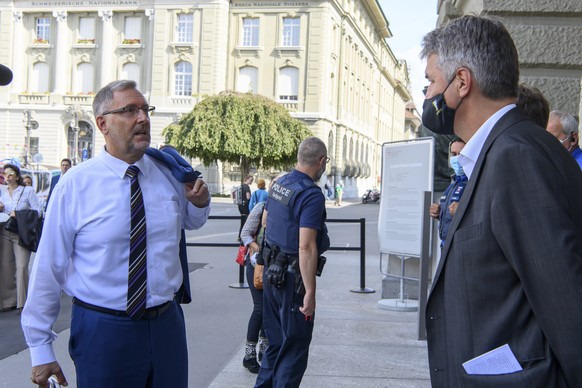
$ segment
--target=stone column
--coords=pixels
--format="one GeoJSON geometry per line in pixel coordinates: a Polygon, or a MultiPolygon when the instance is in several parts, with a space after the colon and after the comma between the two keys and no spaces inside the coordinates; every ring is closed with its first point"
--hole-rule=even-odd
{"type": "Polygon", "coordinates": [[[58,59],[58,66],[55,66],[55,86],[54,93],[57,94],[64,95],[67,90],[67,79],[70,75],[72,71],[70,64],[70,57],[67,52],[69,47],[67,39],[69,32],[67,24],[67,11],[53,11],[53,15],[57,21],[57,39],[54,59],[55,63],[58,59]]]}
{"type": "Polygon", "coordinates": [[[144,14],[148,17],[149,23],[144,34],[147,33],[147,40],[143,39],[144,47],[142,54],[143,64],[140,69],[140,78],[142,82],[140,86],[143,93],[147,95],[148,101],[150,97],[152,89],[152,77],[153,59],[156,42],[154,38],[155,26],[155,9],[146,9],[144,14]]]}
{"type": "Polygon", "coordinates": [[[115,44],[114,29],[112,23],[112,17],[113,13],[112,10],[102,10],[97,12],[102,20],[102,35],[100,45],[101,62],[100,66],[101,70],[100,79],[100,83],[96,89],[99,89],[115,79],[117,72],[116,70],[117,62],[114,56],[115,44]]]}
{"type": "MultiPolygon", "coordinates": [[[[13,11],[13,22],[14,26],[13,33],[13,47],[19,47],[24,49],[20,50],[12,50],[12,62],[10,65],[11,69],[25,69],[25,52],[24,48],[31,42],[25,42],[24,39],[26,35],[22,20],[23,15],[21,11],[13,11]]],[[[13,71],[13,79],[11,87],[16,93],[20,93],[28,89],[26,77],[28,73],[28,71],[13,71]]]]}

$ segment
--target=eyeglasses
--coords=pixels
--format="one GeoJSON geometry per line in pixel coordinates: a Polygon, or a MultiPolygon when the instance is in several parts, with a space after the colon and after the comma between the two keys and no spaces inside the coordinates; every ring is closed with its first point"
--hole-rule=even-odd
{"type": "Polygon", "coordinates": [[[155,110],[155,106],[144,105],[140,107],[133,105],[127,105],[125,107],[105,112],[100,115],[103,116],[110,114],[122,114],[126,117],[134,117],[138,116],[140,110],[144,112],[148,117],[153,114],[155,110]]]}
{"type": "Polygon", "coordinates": [[[330,158],[330,157],[325,156],[323,157],[322,158],[322,159],[325,158],[325,162],[328,163],[329,163],[331,159],[330,158]]]}

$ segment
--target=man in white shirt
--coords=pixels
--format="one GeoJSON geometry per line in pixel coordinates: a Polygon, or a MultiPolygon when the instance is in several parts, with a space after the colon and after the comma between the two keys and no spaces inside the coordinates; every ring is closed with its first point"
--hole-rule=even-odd
{"type": "Polygon", "coordinates": [[[430,372],[432,387],[582,387],[582,333],[580,329],[582,322],[582,204],[582,175],[577,164],[551,135],[516,108],[519,76],[519,62],[516,48],[510,34],[499,20],[467,15],[453,20],[424,36],[422,56],[427,59],[426,74],[429,84],[423,109],[423,124],[432,131],[442,134],[455,134],[466,142],[459,160],[469,180],[450,226],[426,307],[426,323],[430,372]],[[466,362],[485,354],[491,368],[485,371],[475,371],[466,362]]]}
{"type": "Polygon", "coordinates": [[[24,334],[31,353],[33,383],[44,386],[51,375],[55,375],[61,385],[67,382],[54,355],[52,344],[56,336],[51,328],[58,315],[61,290],[74,297],[69,350],[76,367],[77,386],[138,387],[187,387],[187,353],[184,318],[181,308],[174,298],[183,281],[179,252],[181,229],[198,229],[205,223],[209,213],[210,197],[207,186],[201,179],[184,184],[178,183],[165,165],[144,154],[150,143],[150,112],[154,111],[133,81],[115,81],[102,88],[95,96],[93,107],[96,122],[105,139],[106,147],[98,156],[83,163],[62,176],[48,206],[43,235],[33,268],[28,299],[21,318],[24,334]],[[144,276],[145,311],[135,313],[129,306],[133,274],[127,272],[134,245],[134,180],[125,174],[130,166],[138,167],[137,179],[145,211],[145,228],[141,255],[143,266],[138,275],[144,276]],[[130,248],[130,229],[133,243],[130,248]]]}

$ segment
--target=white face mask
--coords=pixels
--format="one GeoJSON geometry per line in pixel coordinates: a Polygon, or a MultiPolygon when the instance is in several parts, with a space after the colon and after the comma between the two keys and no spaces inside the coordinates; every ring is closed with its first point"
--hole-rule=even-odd
{"type": "Polygon", "coordinates": [[[459,161],[459,157],[458,155],[456,156],[451,156],[449,159],[449,163],[451,167],[454,171],[457,176],[461,176],[464,175],[464,171],[459,161]]]}

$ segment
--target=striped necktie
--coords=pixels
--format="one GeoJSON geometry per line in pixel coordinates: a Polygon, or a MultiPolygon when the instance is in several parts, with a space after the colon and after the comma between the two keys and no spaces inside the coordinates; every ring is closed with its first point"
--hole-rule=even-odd
{"type": "Polygon", "coordinates": [[[146,233],[145,210],[141,189],[138,180],[139,167],[132,165],[128,167],[126,174],[131,178],[131,189],[130,206],[131,214],[130,247],[128,281],[127,308],[127,312],[130,317],[135,320],[140,318],[145,310],[146,304],[147,276],[146,233]]]}

